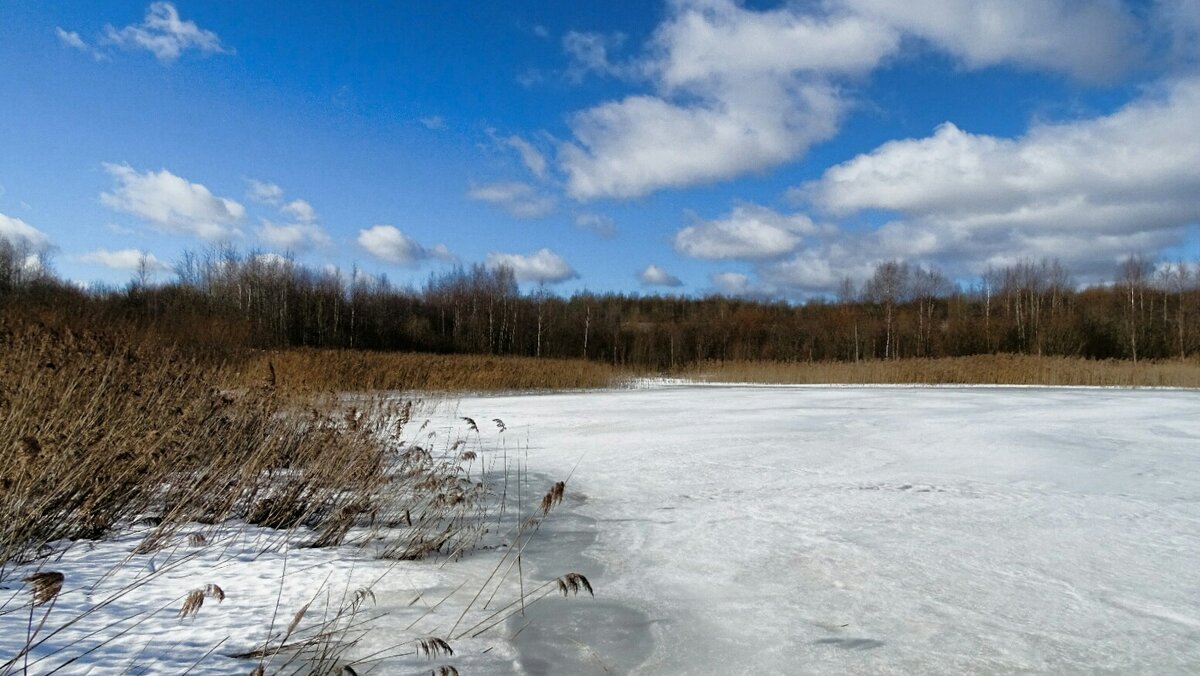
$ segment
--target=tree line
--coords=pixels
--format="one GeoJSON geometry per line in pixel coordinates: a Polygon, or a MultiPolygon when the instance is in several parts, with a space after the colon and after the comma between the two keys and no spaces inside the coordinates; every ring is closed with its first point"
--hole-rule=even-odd
{"type": "Polygon", "coordinates": [[[1078,288],[1065,268],[1055,260],[1027,261],[991,270],[970,284],[956,283],[934,267],[887,260],[862,285],[846,278],[835,298],[819,298],[800,304],[749,298],[577,293],[567,298],[539,289],[522,293],[511,270],[472,265],[434,274],[420,287],[400,287],[360,271],[305,266],[285,257],[219,248],[184,254],[169,282],[154,284],[145,265],[125,287],[80,289],[55,277],[47,266],[0,239],[0,301],[9,312],[59,311],[104,322],[125,322],[201,346],[265,348],[312,347],[582,358],[660,370],[707,360],[851,361],[1008,353],[1128,359],[1185,359],[1200,354],[1200,263],[1156,262],[1133,254],[1116,267],[1111,283],[1078,288]]]}

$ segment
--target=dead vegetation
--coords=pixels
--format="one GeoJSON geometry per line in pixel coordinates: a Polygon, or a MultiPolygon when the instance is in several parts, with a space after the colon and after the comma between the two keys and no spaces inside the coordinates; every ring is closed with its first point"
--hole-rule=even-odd
{"type": "Polygon", "coordinates": [[[266,373],[283,390],[295,393],[395,391],[444,393],[552,389],[582,389],[607,387],[627,373],[606,364],[581,360],[477,355],[448,355],[320,349],[307,348],[258,352],[237,373],[238,380],[247,384],[262,382],[266,373]]]}
{"type": "Polygon", "coordinates": [[[930,359],[873,360],[856,362],[780,362],[744,361],[708,362],[679,371],[676,375],[706,382],[784,384],[959,384],[1149,387],[1200,387],[1200,361],[1152,361],[1094,360],[1076,358],[1001,354],[930,359]]]}
{"type": "MultiPolygon", "coordinates": [[[[25,668],[19,660],[47,660],[41,646],[79,618],[59,618],[42,631],[64,587],[64,575],[47,569],[70,542],[93,541],[135,531],[141,534],[132,555],[167,551],[182,562],[202,551],[228,546],[228,529],[256,527],[278,534],[274,542],[316,547],[355,545],[366,555],[400,562],[431,558],[454,560],[473,550],[496,520],[488,511],[505,499],[491,488],[497,457],[485,449],[475,420],[463,421],[461,437],[435,445],[432,433],[408,428],[423,402],[391,396],[338,396],[324,391],[339,378],[374,372],[367,389],[421,386],[468,363],[402,368],[423,357],[364,355],[356,372],[356,357],[317,353],[220,362],[136,333],[0,317],[0,484],[0,582],[15,577],[26,584],[0,610],[29,609],[28,640],[18,656],[0,666],[0,674],[25,668]],[[34,608],[45,606],[40,623],[34,623],[34,608]]],[[[340,673],[353,668],[347,656],[369,630],[374,594],[367,586],[317,616],[305,605],[298,609],[264,608],[265,617],[288,612],[259,648],[240,657],[256,661],[261,673],[340,673]]],[[[477,378],[450,376],[453,387],[506,388],[570,369],[553,361],[506,378],[498,374],[510,360],[480,360],[485,371],[477,378]]],[[[218,608],[226,593],[216,582],[196,588],[163,608],[188,621],[218,608]]],[[[447,640],[428,636],[398,642],[408,650],[362,660],[366,663],[420,652],[429,659],[454,656],[447,640]]],[[[512,516],[513,530],[498,536],[518,548],[501,560],[516,560],[532,533],[525,528],[544,514],[525,520],[512,516]]],[[[582,383],[612,372],[599,367],[558,382],[582,383]]],[[[512,567],[484,582],[494,597],[512,567]]],[[[137,589],[126,588],[84,612],[90,614],[137,589]]],[[[554,504],[561,502],[565,484],[560,481],[548,494],[554,504]]],[[[523,591],[510,610],[535,601],[523,591]]],[[[123,618],[127,631],[150,617],[123,618]]],[[[62,655],[65,665],[79,656],[62,655]]]]}

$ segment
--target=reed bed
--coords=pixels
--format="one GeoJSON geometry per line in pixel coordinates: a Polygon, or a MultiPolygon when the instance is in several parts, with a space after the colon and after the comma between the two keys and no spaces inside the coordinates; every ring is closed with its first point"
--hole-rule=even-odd
{"type": "Polygon", "coordinates": [[[234,378],[248,384],[259,382],[273,371],[278,388],[297,393],[384,391],[457,392],[586,389],[607,387],[629,374],[610,365],[584,360],[472,355],[445,355],[321,349],[307,348],[259,352],[243,365],[234,378]]]}
{"type": "MultiPolygon", "coordinates": [[[[400,562],[431,558],[453,560],[473,550],[499,521],[489,511],[508,500],[491,483],[509,478],[495,473],[498,456],[483,447],[476,421],[462,418],[462,433],[442,440],[411,425],[423,403],[391,395],[348,398],[316,394],[339,389],[506,389],[511,387],[594,386],[612,376],[608,367],[573,369],[572,362],[366,354],[309,351],[263,354],[225,364],[135,333],[0,317],[0,323],[0,557],[0,583],[18,592],[0,606],[0,614],[28,611],[28,641],[18,655],[0,658],[0,675],[26,670],[31,656],[59,630],[137,590],[125,588],[76,617],[51,617],[65,580],[53,568],[55,556],[77,541],[97,541],[134,530],[144,534],[130,555],[221,549],[229,540],[229,530],[252,527],[277,533],[276,545],[323,547],[353,545],[365,556],[400,562]]],[[[297,610],[284,632],[267,631],[268,639],[245,656],[248,673],[354,673],[347,656],[371,627],[363,610],[374,597],[368,586],[351,594],[349,604],[305,619],[308,605],[297,610]]],[[[500,559],[511,564],[481,583],[495,595],[524,549],[540,522],[563,497],[565,483],[552,484],[540,510],[510,517],[511,528],[495,535],[518,543],[500,559]]],[[[472,629],[477,636],[558,587],[591,589],[586,580],[573,573],[532,588],[472,629]]],[[[170,610],[185,620],[224,600],[224,589],[216,582],[189,590],[170,610]]],[[[441,637],[398,639],[396,652],[367,661],[424,654],[425,659],[453,656],[441,637]]],[[[122,618],[130,632],[151,617],[122,618]]],[[[262,609],[272,624],[283,609],[262,609]]],[[[59,656],[64,666],[81,655],[59,656]]]]}
{"type": "Polygon", "coordinates": [[[1143,362],[1002,354],[932,359],[878,360],[855,362],[767,362],[745,361],[707,362],[681,370],[677,375],[705,382],[785,384],[944,384],[1158,387],[1200,387],[1200,360],[1143,362]]]}

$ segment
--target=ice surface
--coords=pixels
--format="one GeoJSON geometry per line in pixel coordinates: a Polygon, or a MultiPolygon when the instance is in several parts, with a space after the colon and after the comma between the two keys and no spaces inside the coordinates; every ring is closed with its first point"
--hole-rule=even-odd
{"type": "MultiPolygon", "coordinates": [[[[1114,389],[694,386],[661,381],[614,392],[469,397],[442,411],[431,429],[449,429],[460,416],[505,420],[507,431],[481,424],[485,447],[528,461],[534,486],[569,477],[566,499],[527,550],[526,583],[577,571],[590,577],[596,599],[550,597],[481,638],[458,642],[454,659],[395,662],[370,673],[418,673],[444,661],[467,673],[1095,673],[1195,673],[1200,664],[1200,392],[1114,389]]],[[[114,618],[167,606],[146,625],[97,649],[58,673],[182,673],[231,673],[245,665],[222,656],[262,641],[278,596],[284,623],[323,581],[338,594],[391,569],[377,589],[378,632],[359,653],[383,647],[439,598],[491,571],[502,550],[486,551],[455,564],[373,562],[344,549],[290,549],[289,576],[281,592],[282,551],[224,557],[212,546],[163,574],[160,567],[189,551],[185,545],[156,557],[129,554],[139,537],[132,535],[72,548],[48,568],[68,573],[57,614],[82,609],[156,565],[161,572],[147,585],[60,634],[35,660],[57,645],[97,645],[114,618]],[[221,583],[229,598],[184,621],[174,617],[181,594],[206,583],[221,583]],[[100,574],[128,556],[133,564],[114,577],[100,574]]],[[[28,614],[0,608],[0,655],[23,643],[28,614]]],[[[442,614],[429,632],[448,629],[458,613],[442,614]]],[[[499,596],[513,598],[512,579],[499,596]]],[[[29,669],[43,674],[49,659],[29,669]]]]}
{"type": "MultiPolygon", "coordinates": [[[[1200,660],[1200,393],[1188,391],[1029,388],[793,387],[685,386],[669,385],[617,392],[480,398],[461,401],[460,412],[503,418],[511,435],[528,435],[530,465],[555,477],[575,470],[567,491],[587,498],[574,511],[596,521],[596,538],[584,551],[604,570],[593,579],[598,598],[640,611],[654,647],[636,670],[646,673],[734,673],[1197,672],[1200,660]]],[[[622,664],[620,644],[579,647],[578,671],[622,664]]],[[[586,626],[573,638],[587,645],[586,626]]]]}

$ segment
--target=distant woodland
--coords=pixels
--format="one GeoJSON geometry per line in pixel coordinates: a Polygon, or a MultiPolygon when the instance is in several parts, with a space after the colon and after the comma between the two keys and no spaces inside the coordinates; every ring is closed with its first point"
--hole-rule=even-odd
{"type": "Polygon", "coordinates": [[[117,324],[164,336],[180,344],[208,350],[306,347],[591,359],[621,366],[660,370],[711,360],[847,361],[950,357],[1000,353],[1133,360],[1187,358],[1200,354],[1200,264],[1152,261],[1135,255],[1116,266],[1111,284],[1078,289],[1069,272],[1055,261],[1030,261],[991,271],[970,285],[956,284],[936,269],[895,261],[880,263],[865,284],[845,280],[836,299],[820,299],[801,304],[716,296],[696,297],[581,293],[565,298],[540,290],[522,293],[511,270],[470,266],[433,274],[421,288],[399,288],[383,278],[307,267],[280,256],[242,253],[224,247],[183,255],[167,283],[152,283],[149,269],[140,270],[125,287],[81,289],[65,282],[14,245],[0,239],[0,313],[27,318],[53,315],[98,325],[117,324]]]}

